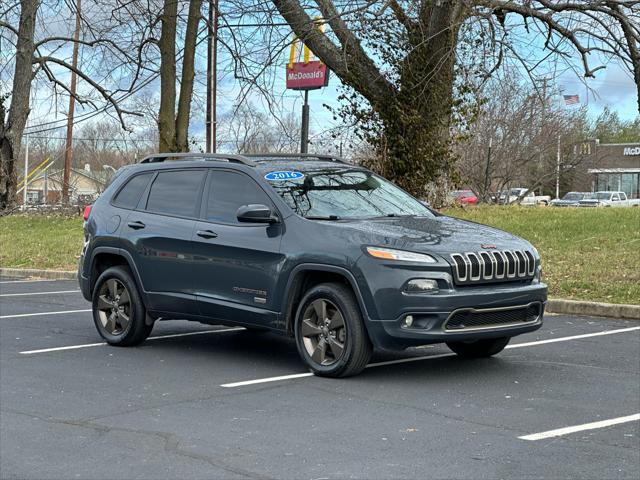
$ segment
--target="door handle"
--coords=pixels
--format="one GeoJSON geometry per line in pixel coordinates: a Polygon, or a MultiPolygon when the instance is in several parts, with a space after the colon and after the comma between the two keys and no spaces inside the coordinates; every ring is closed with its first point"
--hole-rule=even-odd
{"type": "Polygon", "coordinates": [[[143,222],[139,221],[132,221],[127,224],[128,226],[129,227],[136,230],[145,228],[145,224],[143,222]]]}
{"type": "Polygon", "coordinates": [[[210,230],[199,230],[195,233],[199,236],[206,239],[215,238],[218,236],[218,235],[210,230]]]}

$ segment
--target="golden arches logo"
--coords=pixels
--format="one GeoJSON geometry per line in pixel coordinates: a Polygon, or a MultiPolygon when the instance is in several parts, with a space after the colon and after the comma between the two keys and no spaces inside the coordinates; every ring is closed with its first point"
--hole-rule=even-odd
{"type": "MultiPolygon", "coordinates": [[[[290,52],[288,66],[289,69],[293,69],[294,64],[298,58],[301,47],[302,49],[303,59],[303,63],[308,65],[312,53],[308,47],[294,34],[292,43],[290,48],[290,52]]],[[[320,32],[324,33],[325,28],[325,24],[322,17],[315,17],[314,22],[320,32]]]]}

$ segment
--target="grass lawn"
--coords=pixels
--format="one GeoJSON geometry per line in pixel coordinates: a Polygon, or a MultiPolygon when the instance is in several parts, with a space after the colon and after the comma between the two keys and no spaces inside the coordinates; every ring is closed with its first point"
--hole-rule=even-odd
{"type": "Polygon", "coordinates": [[[77,266],[77,257],[80,253],[83,246],[82,217],[62,217],[34,215],[11,215],[0,218],[0,266],[15,268],[30,268],[60,270],[75,270],[77,266]]]}
{"type": "MultiPolygon", "coordinates": [[[[620,303],[640,304],[640,208],[590,209],[500,206],[445,210],[446,214],[494,226],[521,236],[534,244],[542,256],[544,280],[549,284],[551,297],[620,303]]],[[[75,270],[83,239],[81,217],[69,218],[15,215],[0,218],[0,267],[75,270]]]]}

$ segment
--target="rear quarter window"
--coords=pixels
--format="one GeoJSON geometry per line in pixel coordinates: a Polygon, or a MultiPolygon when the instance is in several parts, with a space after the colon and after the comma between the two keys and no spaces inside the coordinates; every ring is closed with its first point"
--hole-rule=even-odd
{"type": "Polygon", "coordinates": [[[136,175],[129,179],[124,186],[118,192],[115,196],[112,202],[114,206],[127,209],[134,209],[138,204],[142,195],[146,189],[149,182],[153,174],[151,173],[136,175]]]}

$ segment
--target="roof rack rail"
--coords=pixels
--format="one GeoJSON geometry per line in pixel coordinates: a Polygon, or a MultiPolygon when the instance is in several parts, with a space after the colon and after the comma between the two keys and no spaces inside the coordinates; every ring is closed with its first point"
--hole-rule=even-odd
{"type": "Polygon", "coordinates": [[[263,160],[288,158],[292,159],[309,160],[321,160],[339,163],[348,163],[347,161],[339,157],[333,155],[323,154],[297,153],[267,153],[261,154],[255,153],[257,154],[245,154],[244,156],[248,158],[255,158],[263,160]]]}
{"type": "Polygon", "coordinates": [[[142,159],[139,163],[155,163],[173,159],[180,160],[186,160],[190,159],[208,161],[216,161],[236,163],[252,166],[256,166],[256,163],[245,156],[230,154],[217,154],[209,153],[187,152],[173,153],[162,153],[152,154],[142,159]]]}

